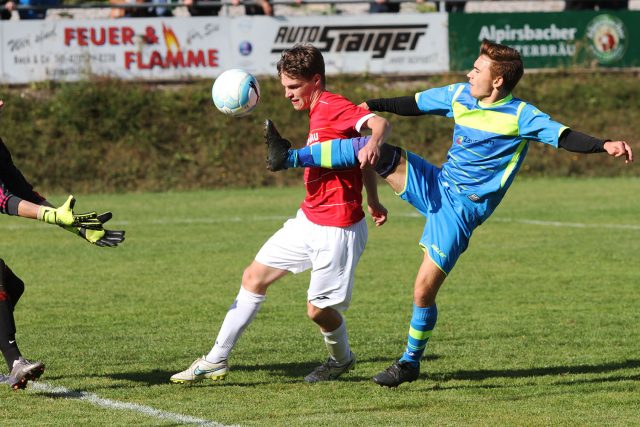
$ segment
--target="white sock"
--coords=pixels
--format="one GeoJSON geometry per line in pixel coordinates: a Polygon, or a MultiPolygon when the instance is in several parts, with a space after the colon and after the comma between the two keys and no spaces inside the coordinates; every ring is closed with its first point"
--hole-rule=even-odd
{"type": "Polygon", "coordinates": [[[346,325],[344,317],[342,323],[335,331],[328,332],[320,331],[324,337],[325,344],[331,357],[341,365],[348,363],[351,359],[351,352],[347,334],[346,325]]]}
{"type": "Polygon", "coordinates": [[[267,296],[257,294],[249,291],[241,287],[239,292],[234,302],[227,313],[221,327],[214,346],[204,359],[211,363],[219,363],[220,361],[227,360],[231,351],[247,326],[252,322],[259,310],[261,305],[267,296]]]}

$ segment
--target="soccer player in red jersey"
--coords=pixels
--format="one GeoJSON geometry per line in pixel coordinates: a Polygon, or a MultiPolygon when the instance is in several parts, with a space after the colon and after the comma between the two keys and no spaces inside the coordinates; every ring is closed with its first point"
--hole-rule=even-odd
{"type": "MultiPolygon", "coordinates": [[[[172,376],[171,381],[177,383],[189,383],[205,379],[216,380],[223,379],[227,376],[229,354],[244,330],[254,318],[265,299],[268,287],[277,280],[290,272],[297,273],[311,269],[311,276],[307,296],[307,314],[319,327],[329,354],[329,359],[304,378],[308,382],[332,380],[355,367],[355,355],[351,352],[344,318],[341,313],[348,308],[352,293],[355,268],[365,247],[368,234],[362,203],[362,187],[366,187],[368,211],[377,227],[385,223],[388,213],[378,200],[375,171],[356,167],[338,170],[310,168],[305,171],[304,177],[306,196],[294,218],[288,220],[262,247],[251,264],[244,271],[240,290],[224,320],[214,346],[208,354],[194,361],[189,368],[172,376]]],[[[371,129],[371,138],[382,143],[389,132],[389,124],[385,119],[355,105],[344,97],[326,90],[324,61],[321,52],[310,44],[301,44],[284,51],[277,65],[278,72],[286,97],[297,111],[309,111],[310,128],[306,145],[330,139],[359,137],[361,129],[371,129]]]]}

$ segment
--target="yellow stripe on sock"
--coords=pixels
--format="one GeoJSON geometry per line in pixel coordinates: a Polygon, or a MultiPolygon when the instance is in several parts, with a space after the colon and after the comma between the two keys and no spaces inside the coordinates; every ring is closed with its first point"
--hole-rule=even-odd
{"type": "Polygon", "coordinates": [[[409,335],[413,338],[419,340],[423,340],[428,339],[432,336],[432,332],[431,330],[427,331],[419,331],[415,329],[411,326],[409,330],[409,335]]]}

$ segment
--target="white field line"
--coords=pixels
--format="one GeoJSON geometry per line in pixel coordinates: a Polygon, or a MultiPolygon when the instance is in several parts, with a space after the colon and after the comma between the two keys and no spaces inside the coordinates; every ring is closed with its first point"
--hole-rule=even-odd
{"type": "MultiPolygon", "coordinates": [[[[112,226],[143,225],[169,225],[192,224],[216,224],[265,221],[286,221],[290,216],[279,216],[273,215],[271,216],[236,216],[214,217],[190,218],[176,218],[158,219],[146,221],[110,221],[107,228],[115,228],[112,226]]],[[[531,225],[566,228],[618,229],[627,230],[640,230],[640,224],[633,224],[581,223],[510,218],[506,217],[491,217],[488,221],[515,223],[531,225]]],[[[35,227],[33,226],[47,227],[51,226],[44,224],[35,224],[25,221],[24,223],[16,224],[4,224],[0,223],[0,230],[20,230],[35,227]]],[[[392,213],[388,216],[391,221],[393,217],[408,218],[424,218],[421,214],[414,212],[408,213],[392,213]]]]}
{"type": "Polygon", "coordinates": [[[571,228],[580,228],[603,229],[640,230],[640,224],[611,224],[603,223],[595,224],[577,223],[554,221],[546,221],[526,219],[519,219],[496,217],[488,221],[517,223],[531,225],[548,226],[552,227],[571,228]]]}
{"type": "Polygon", "coordinates": [[[181,424],[190,424],[211,427],[225,427],[224,425],[216,422],[185,415],[159,410],[148,406],[132,403],[121,402],[109,399],[102,398],[95,394],[82,391],[76,391],[67,389],[63,387],[49,385],[41,382],[31,382],[28,389],[53,394],[60,398],[81,400],[99,407],[116,410],[133,411],[154,418],[181,424]]]}

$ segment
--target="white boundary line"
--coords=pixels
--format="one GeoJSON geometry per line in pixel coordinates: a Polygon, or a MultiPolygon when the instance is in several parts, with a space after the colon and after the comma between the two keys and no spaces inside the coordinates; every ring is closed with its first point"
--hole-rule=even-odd
{"type": "Polygon", "coordinates": [[[109,409],[132,411],[154,418],[173,422],[181,424],[191,424],[209,427],[226,427],[225,425],[212,421],[175,413],[159,410],[148,406],[132,403],[121,402],[109,399],[102,398],[95,394],[82,391],[75,391],[63,387],[50,385],[46,383],[38,382],[29,382],[29,389],[41,392],[49,393],[65,399],[74,399],[84,401],[97,406],[109,409]]]}
{"type": "Polygon", "coordinates": [[[507,222],[525,224],[569,228],[595,228],[633,230],[640,230],[640,225],[630,224],[606,224],[608,223],[594,224],[576,223],[553,221],[545,221],[525,219],[518,219],[497,217],[492,219],[493,221],[500,222],[507,222]]]}

